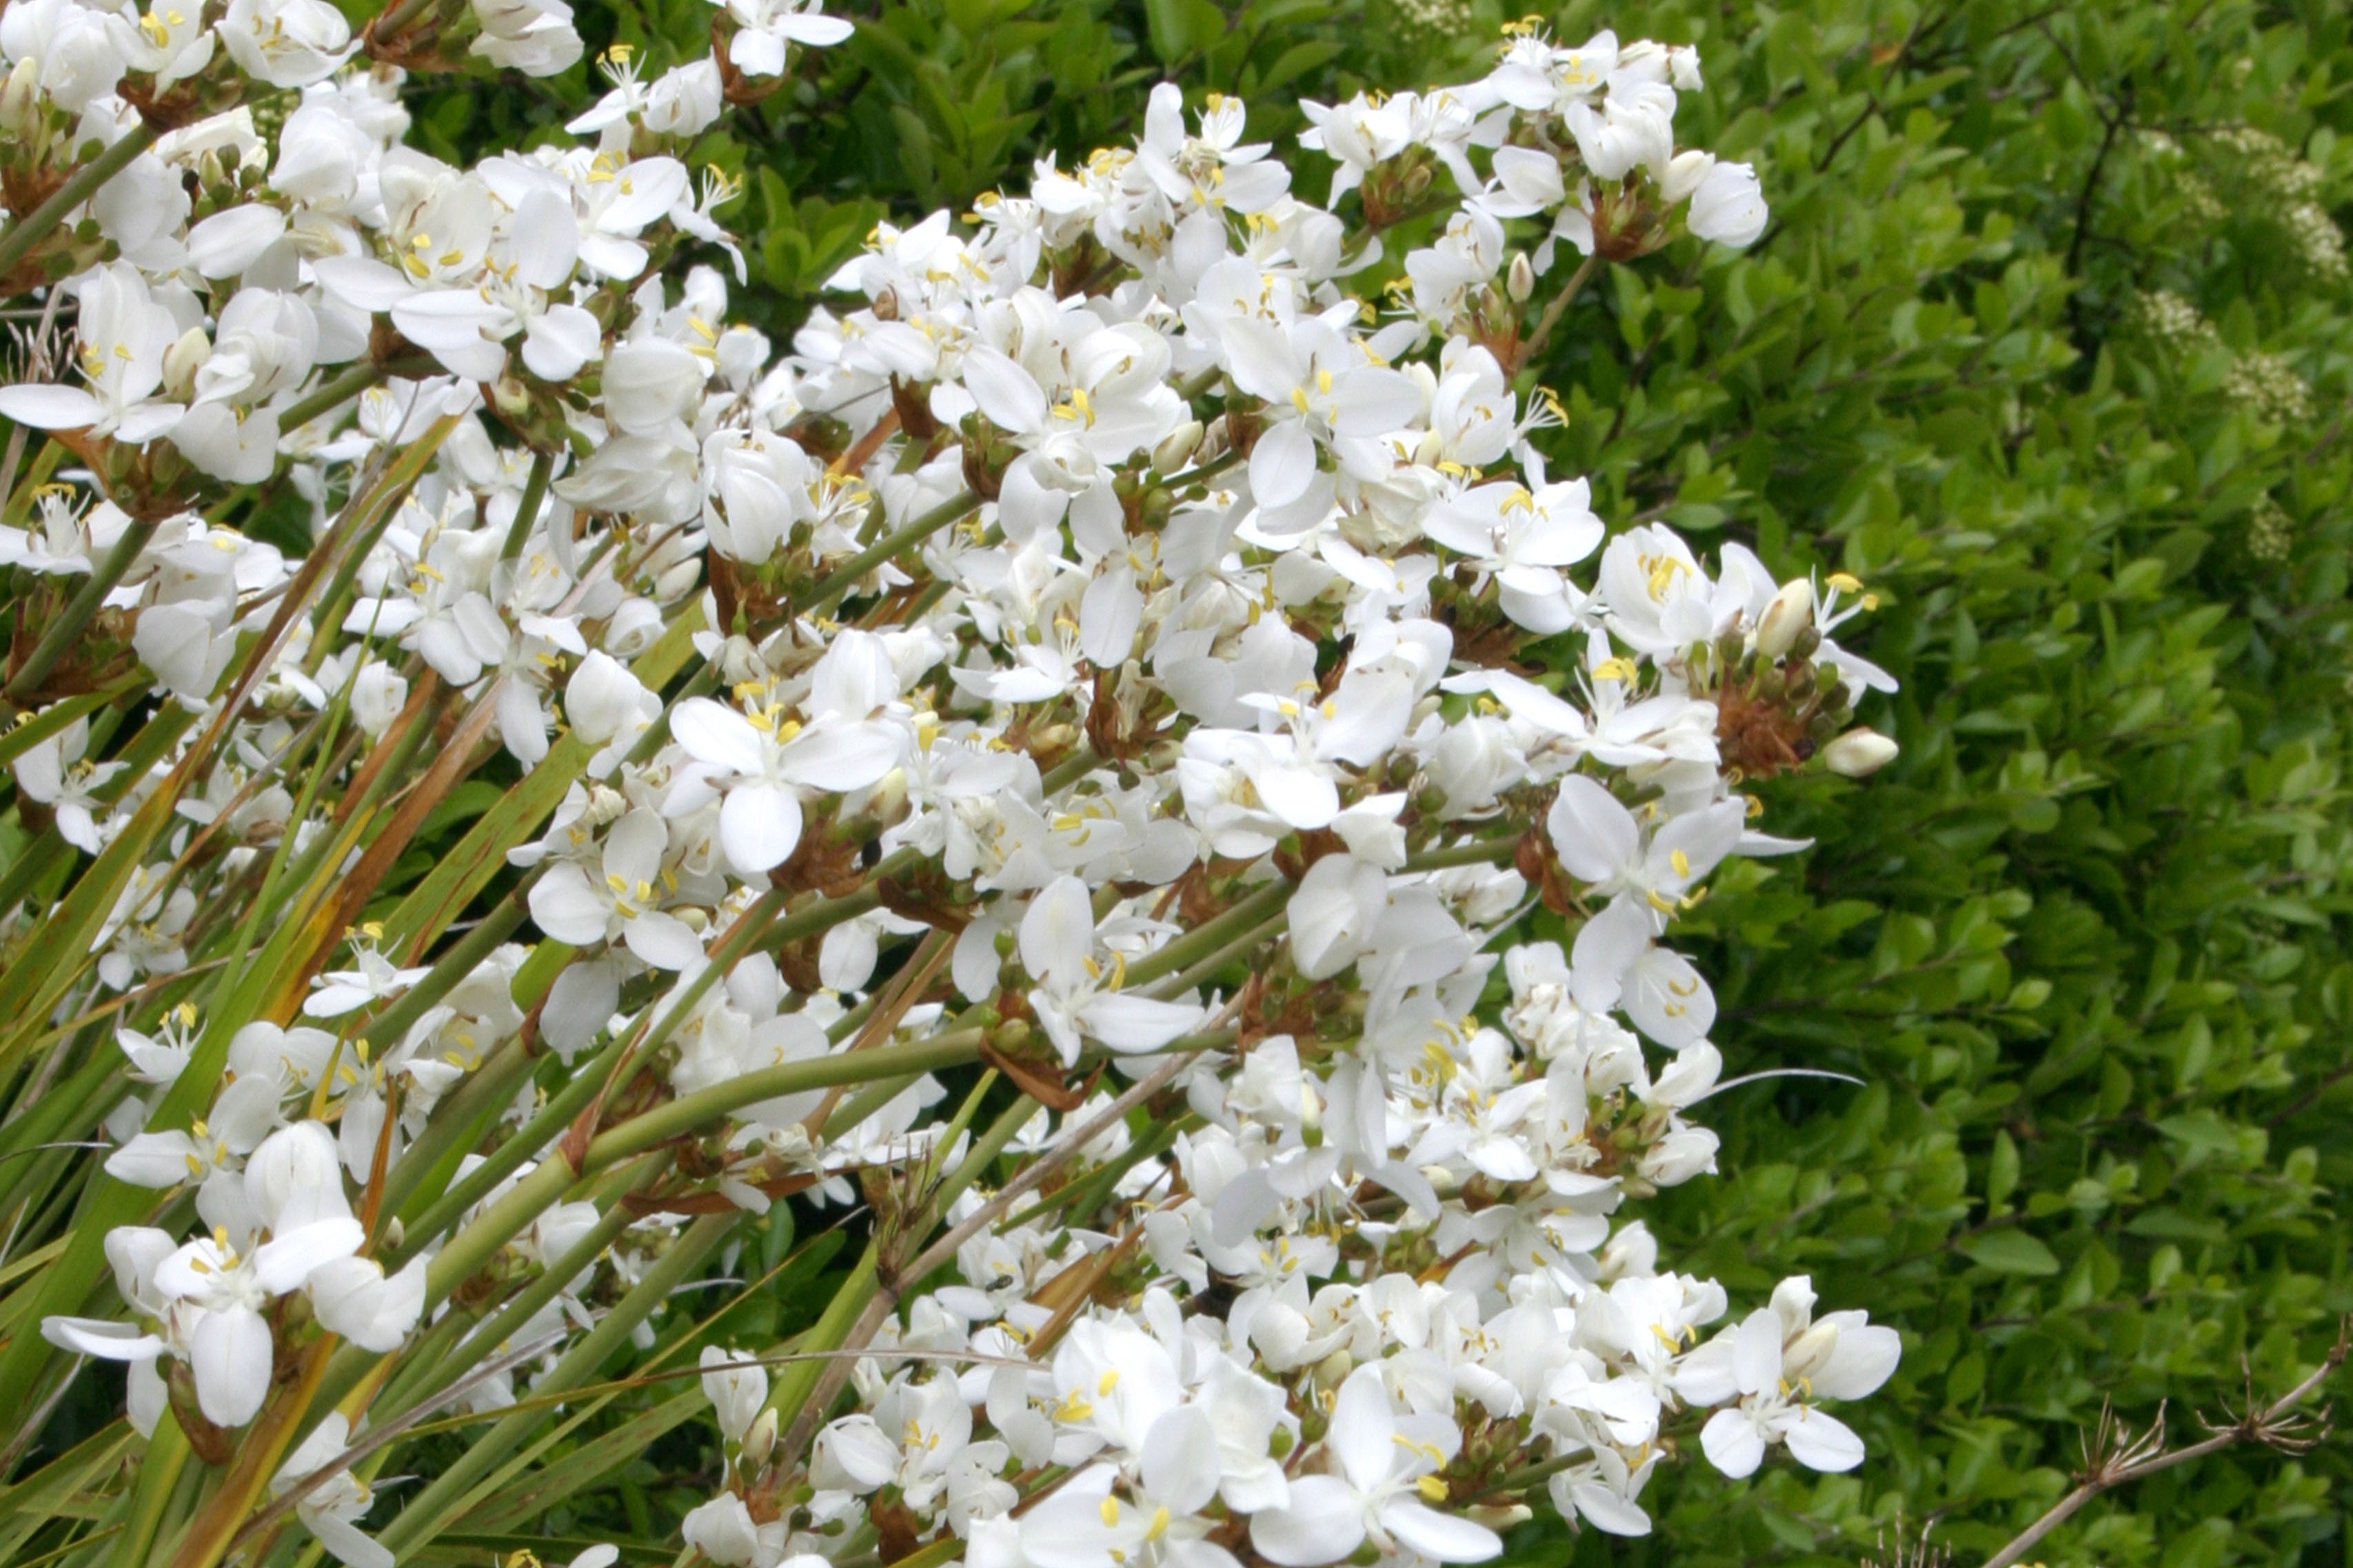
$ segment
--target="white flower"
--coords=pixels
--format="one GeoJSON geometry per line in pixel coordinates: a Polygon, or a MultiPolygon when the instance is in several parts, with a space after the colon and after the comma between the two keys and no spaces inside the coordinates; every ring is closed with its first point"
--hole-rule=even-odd
{"type": "Polygon", "coordinates": [[[87,719],[76,719],[59,731],[25,749],[10,764],[19,789],[27,799],[49,807],[54,814],[58,831],[69,843],[91,855],[104,847],[98,825],[107,808],[95,793],[125,769],[121,762],[94,763],[86,760],[90,733],[87,719]]]}
{"type": "Polygon", "coordinates": [[[1715,1412],[1701,1433],[1704,1449],[1715,1468],[1736,1479],[1755,1472],[1770,1444],[1786,1441],[1793,1457],[1815,1470],[1835,1472],[1854,1468],[1865,1457],[1862,1441],[1848,1426],[1814,1406],[1817,1398],[1858,1398],[1876,1390],[1894,1370],[1901,1349],[1893,1330],[1863,1324],[1861,1313],[1838,1313],[1816,1326],[1808,1321],[1812,1294],[1803,1279],[1788,1281],[1776,1293],[1776,1306],[1760,1309],[1687,1361],[1677,1384],[1694,1403],[1712,1403],[1736,1389],[1739,1404],[1715,1412]]]}
{"type": "Polygon", "coordinates": [[[742,1364],[746,1359],[743,1352],[706,1345],[701,1354],[702,1392],[712,1404],[722,1434],[729,1443],[740,1445],[765,1406],[769,1384],[765,1370],[757,1364],[742,1364]]]}
{"type": "Polygon", "coordinates": [[[761,874],[784,862],[799,844],[803,821],[801,790],[845,793],[872,784],[897,764],[906,747],[905,730],[896,723],[868,717],[896,696],[896,685],[877,639],[846,632],[820,662],[804,721],[786,717],[781,708],[751,701],[749,715],[707,699],[688,699],[671,711],[672,733],[698,767],[682,774],[664,807],[674,815],[695,808],[715,793],[724,794],[719,821],[720,838],[733,867],[745,876],[761,874]]]}
{"type": "Polygon", "coordinates": [[[558,863],[532,888],[528,900],[534,922],[549,936],[581,946],[620,941],[643,962],[666,971],[681,969],[703,958],[702,942],[681,919],[654,907],[663,897],[664,858],[670,836],[660,814],[641,807],[627,814],[608,831],[598,877],[575,862],[558,863]]]}
{"type": "Polygon", "coordinates": [[[217,26],[223,43],[241,69],[278,88],[300,87],[323,79],[340,67],[353,50],[350,27],[340,12],[322,0],[232,0],[217,26]]]}
{"type": "Polygon", "coordinates": [[[1260,1553],[1282,1568],[1311,1568],[1345,1560],[1368,1539],[1386,1554],[1402,1551],[1441,1563],[1482,1563],[1502,1553],[1502,1542],[1489,1528],[1429,1506],[1445,1500],[1448,1490],[1436,1473],[1461,1450],[1461,1432],[1445,1417],[1396,1414],[1377,1366],[1363,1366],[1351,1373],[1337,1393],[1324,1445],[1335,1469],[1293,1479],[1288,1504],[1253,1515],[1250,1539],[1260,1553]]]}
{"type": "Polygon", "coordinates": [[[80,285],[79,364],[90,389],[29,384],[0,388],[0,415],[39,430],[84,428],[130,443],[145,442],[168,432],[184,416],[180,405],[153,398],[164,384],[164,357],[181,335],[172,313],[152,299],[146,279],[131,264],[119,262],[99,268],[80,285]]]}
{"type": "Polygon", "coordinates": [[[1023,965],[1037,982],[1027,997],[1066,1066],[1076,1064],[1083,1038],[1092,1038],[1117,1053],[1158,1050],[1200,1019],[1200,1007],[1124,994],[1119,990],[1124,957],[1098,958],[1095,924],[1085,886],[1076,877],[1064,876],[1049,884],[1033,900],[1019,927],[1018,950],[1023,965]]]}
{"type": "Polygon", "coordinates": [[[784,73],[788,43],[820,47],[839,44],[853,31],[849,21],[823,15],[818,8],[820,0],[725,0],[726,9],[739,25],[729,45],[729,59],[739,70],[751,77],[778,76],[784,73]]]}
{"type": "MultiPolygon", "coordinates": [[[[295,1501],[295,1512],[328,1553],[347,1568],[393,1568],[395,1553],[361,1531],[356,1523],[373,1505],[373,1489],[348,1468],[340,1469],[305,1489],[295,1501]]],[[[296,1483],[348,1450],[351,1439],[348,1418],[338,1410],[328,1414],[283,1463],[270,1482],[273,1496],[284,1496],[296,1483]]]]}

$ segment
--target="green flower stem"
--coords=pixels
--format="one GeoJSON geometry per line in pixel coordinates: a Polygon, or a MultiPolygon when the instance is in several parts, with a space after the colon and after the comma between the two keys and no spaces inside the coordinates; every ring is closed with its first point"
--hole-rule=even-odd
{"type": "Polygon", "coordinates": [[[974,511],[982,503],[978,494],[966,489],[873,543],[819,582],[810,592],[809,600],[795,608],[801,614],[825,614],[871,572],[910,545],[917,543],[974,511]]]}
{"type": "MultiPolygon", "coordinates": [[[[617,1062],[634,1047],[650,1056],[766,929],[769,917],[784,897],[773,890],[757,901],[735,925],[705,968],[645,1036],[641,1048],[629,1039],[616,1039],[584,1064],[573,1068],[562,1088],[524,1128],[505,1141],[483,1163],[453,1185],[415,1220],[396,1254],[404,1258],[495,1188],[506,1176],[554,1140],[601,1094],[617,1062]]],[[[522,900],[519,895],[512,900],[519,911],[522,900]]]]}
{"type": "MultiPolygon", "coordinates": [[[[879,1248],[872,1242],[797,1351],[829,1351],[863,1345],[894,1305],[905,1279],[886,1289],[881,1278],[879,1248]]],[[[838,1359],[793,1363],[780,1372],[767,1407],[792,1417],[779,1451],[788,1457],[800,1454],[854,1367],[852,1360],[838,1359]]],[[[920,1218],[902,1231],[897,1240],[907,1245],[928,1236],[953,1204],[993,1163],[1038,1108],[1035,1100],[1023,1094],[1001,1113],[957,1166],[929,1195],[920,1218]]],[[[967,1124],[997,1075],[986,1072],[935,1146],[946,1147],[967,1124]]]]}
{"type": "Polygon", "coordinates": [[[417,1191],[480,1142],[497,1116],[512,1102],[516,1089],[532,1069],[534,1060],[518,1036],[500,1046],[458,1089],[438,1105],[427,1127],[387,1172],[376,1211],[381,1215],[398,1215],[417,1191]]]}
{"type": "Polygon", "coordinates": [[[138,1471],[132,1513],[122,1532],[114,1538],[108,1560],[111,1568],[142,1568],[151,1559],[151,1550],[191,1452],[175,1415],[167,1412],[159,1421],[138,1471]]]}
{"type": "Polygon", "coordinates": [[[869,1086],[839,1105],[828,1120],[822,1131],[822,1138],[828,1142],[846,1134],[902,1093],[920,1078],[922,1074],[904,1074],[881,1080],[869,1086]]]}
{"type": "MultiPolygon", "coordinates": [[[[451,1184],[414,1217],[401,1216],[406,1234],[400,1246],[385,1253],[386,1267],[396,1267],[421,1249],[424,1243],[449,1227],[461,1214],[484,1199],[516,1169],[540,1153],[592,1102],[602,1089],[610,1068],[628,1045],[626,1039],[615,1039],[595,1056],[575,1067],[566,1081],[523,1127],[502,1140],[483,1162],[451,1184]]],[[[512,1231],[499,1238],[499,1245],[527,1226],[537,1211],[533,1210],[512,1231]]],[[[436,1262],[450,1256],[447,1247],[436,1262]]],[[[568,1174],[561,1185],[571,1184],[568,1174]]]]}
{"type": "Polygon", "coordinates": [[[671,1165],[668,1154],[659,1152],[617,1173],[603,1194],[609,1205],[593,1228],[559,1258],[544,1265],[538,1277],[449,1352],[435,1358],[413,1387],[404,1387],[379,1403],[378,1420],[397,1415],[434,1394],[455,1384],[491,1353],[512,1340],[523,1324],[598,1260],[606,1248],[639,1218],[625,1201],[631,1194],[648,1191],[671,1165]]]}
{"type": "Polygon", "coordinates": [[[1129,987],[1140,987],[1187,966],[1201,955],[1220,949],[1239,931],[1251,931],[1271,914],[1283,910],[1294,889],[1289,880],[1279,878],[1249,894],[1229,910],[1171,942],[1127,968],[1125,984],[1129,987]]]}
{"type": "Polygon", "coordinates": [[[661,1105],[597,1137],[589,1147],[584,1170],[592,1173],[621,1159],[716,1123],[741,1107],[788,1094],[965,1065],[976,1060],[985,1037],[981,1029],[970,1026],[925,1039],[867,1050],[787,1062],[757,1070],[661,1105]]]}
{"type": "MultiPolygon", "coordinates": [[[[681,1285],[686,1282],[732,1231],[742,1215],[731,1212],[703,1216],[686,1228],[621,1300],[533,1384],[534,1394],[554,1394],[585,1383],[681,1285]]],[[[490,1479],[492,1468],[516,1452],[528,1434],[554,1412],[537,1408],[514,1412],[493,1426],[422,1489],[380,1533],[379,1541],[396,1554],[412,1551],[438,1533],[479,1483],[490,1479]]]]}
{"type": "Polygon", "coordinates": [[[502,543],[500,560],[511,562],[518,558],[543,506],[552,476],[554,455],[552,451],[542,450],[534,454],[516,512],[502,543]]]}
{"type": "Polygon", "coordinates": [[[1201,984],[1263,942],[1280,937],[1288,924],[1288,910],[1280,910],[1182,971],[1162,989],[1178,994],[1201,984]]]}
{"type": "Polygon", "coordinates": [[[41,239],[58,226],[72,210],[88,201],[155,142],[160,132],[154,125],[142,120],[70,177],[49,197],[4,234],[0,234],[0,279],[14,273],[41,239]]]}
{"type": "MultiPolygon", "coordinates": [[[[816,1323],[786,1343],[790,1352],[804,1354],[839,1350],[863,1315],[879,1290],[877,1246],[871,1240],[816,1323]]],[[[811,1394],[823,1374],[823,1363],[816,1361],[789,1363],[779,1368],[765,1407],[783,1415],[789,1411],[793,1416],[792,1431],[797,1432],[811,1394]]],[[[798,1451],[789,1446],[779,1450],[788,1456],[798,1451]]]]}
{"type": "Polygon", "coordinates": [[[363,360],[332,377],[280,411],[280,430],[288,432],[298,430],[308,423],[386,379],[387,370],[372,360],[363,360]]]}
{"type": "Polygon", "coordinates": [[[1476,865],[1502,865],[1510,863],[1517,854],[1519,839],[1514,836],[1495,839],[1483,839],[1446,848],[1428,851],[1409,858],[1400,870],[1408,873],[1423,872],[1476,865]]]}

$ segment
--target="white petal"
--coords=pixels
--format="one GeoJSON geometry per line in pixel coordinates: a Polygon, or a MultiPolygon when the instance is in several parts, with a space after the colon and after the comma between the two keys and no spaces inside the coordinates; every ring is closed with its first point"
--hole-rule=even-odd
{"type": "Polygon", "coordinates": [[[1602,883],[1619,875],[1636,861],[1640,831],[1630,813],[1601,784],[1580,774],[1565,779],[1546,823],[1560,863],[1570,875],[1588,884],[1602,883]]]}
{"type": "Polygon", "coordinates": [[[252,1258],[254,1272],[265,1288],[277,1294],[290,1291],[302,1284],[314,1269],[332,1260],[353,1255],[365,1241],[365,1230],[355,1218],[332,1217],[298,1226],[259,1247],[252,1258]]]}
{"type": "Polygon", "coordinates": [[[1577,1512],[1602,1532],[1634,1538],[1650,1534],[1652,1527],[1651,1518],[1639,1505],[1594,1481],[1573,1482],[1567,1489],[1577,1512]]]}
{"type": "Polygon", "coordinates": [[[539,289],[554,290],[569,279],[578,253],[580,234],[571,202],[550,188],[542,187],[526,194],[517,205],[509,229],[514,238],[518,280],[539,289]]]}
{"type": "Polygon", "coordinates": [[[593,1040],[605,1028],[619,1002],[619,976],[612,965],[606,963],[575,963],[560,972],[541,1011],[542,1037],[566,1061],[593,1040]]]}
{"type": "Polygon", "coordinates": [[[631,952],[648,963],[665,970],[680,970],[706,957],[702,943],[689,926],[675,917],[659,911],[647,911],[626,921],[623,936],[631,952]]]}
{"type": "Polygon", "coordinates": [[[312,263],[312,272],[323,291],[334,300],[368,313],[385,310],[410,297],[414,290],[401,274],[390,266],[374,258],[356,256],[324,257],[312,263]]]}
{"type": "Polygon", "coordinates": [[[365,1535],[355,1524],[321,1510],[303,1515],[303,1521],[328,1553],[348,1568],[395,1568],[395,1552],[365,1535]]]}
{"type": "Polygon", "coordinates": [[[91,395],[78,388],[51,384],[23,384],[0,388],[0,415],[25,426],[39,429],[72,429],[94,425],[101,416],[101,406],[91,395]]]}
{"type": "Polygon", "coordinates": [[[1336,1397],[1325,1442],[1347,1479],[1358,1489],[1368,1491],[1390,1476],[1398,1454],[1392,1440],[1397,1428],[1389,1397],[1377,1368],[1367,1365],[1356,1368],[1344,1383],[1336,1397]]]}
{"type": "Polygon", "coordinates": [[[1702,1446],[1708,1458],[1723,1475],[1737,1479],[1752,1475],[1762,1462],[1766,1449],[1764,1437],[1746,1411],[1735,1407],[1717,1411],[1702,1430],[1702,1446]]]}
{"type": "Polygon", "coordinates": [[[1807,1467],[1821,1472],[1843,1472],[1858,1467],[1866,1457],[1864,1445],[1855,1433],[1841,1422],[1817,1409],[1802,1406],[1782,1435],[1792,1455],[1807,1467]]]}
{"type": "Polygon", "coordinates": [[[1018,950],[1024,966],[1034,976],[1076,984],[1085,977],[1085,963],[1093,947],[1094,923],[1092,907],[1084,884],[1075,877],[1064,876],[1049,884],[1034,900],[1020,923],[1018,950]]]}
{"type": "Polygon", "coordinates": [[[1000,351],[984,345],[972,348],[965,353],[964,383],[985,416],[998,428],[1018,434],[1027,434],[1039,430],[1045,423],[1049,407],[1045,393],[1025,369],[1000,351]]]}
{"type": "Polygon", "coordinates": [[[1251,493],[1261,507],[1279,508],[1295,500],[1307,492],[1316,471],[1316,443],[1300,420],[1282,420],[1264,432],[1250,454],[1250,466],[1251,493]]]}
{"type": "Polygon", "coordinates": [[[610,905],[592,889],[586,872],[578,866],[567,863],[557,865],[532,887],[527,901],[534,922],[545,935],[575,946],[591,945],[605,941],[611,914],[610,905]]]}
{"type": "Polygon", "coordinates": [[[1402,1544],[1421,1554],[1447,1563],[1484,1562],[1501,1554],[1503,1542],[1493,1531],[1465,1518],[1440,1512],[1416,1501],[1401,1498],[1387,1503],[1380,1511],[1380,1523],[1402,1544]]]}
{"type": "Polygon", "coordinates": [[[528,369],[542,379],[553,382],[567,381],[601,351],[601,329],[596,318],[583,308],[559,304],[531,319],[525,324],[525,342],[521,354],[528,369]]]}
{"type": "Polygon", "coordinates": [[[274,1352],[270,1331],[259,1314],[242,1307],[206,1312],[192,1334],[191,1354],[199,1406],[206,1418],[225,1428],[243,1426],[259,1412],[269,1389],[274,1352]]]}
{"type": "Polygon", "coordinates": [[[1092,997],[1079,1009],[1079,1019],[1087,1034],[1115,1052],[1155,1051],[1180,1036],[1202,1017],[1200,1007],[1125,994],[1106,993],[1092,997]]]}
{"type": "Polygon", "coordinates": [[[1217,1492],[1222,1468],[1216,1431],[1207,1412],[1196,1404],[1176,1407],[1159,1417],[1145,1435],[1141,1456],[1141,1476],[1154,1501],[1178,1514],[1190,1514],[1203,1508],[1217,1492]]]}
{"type": "Polygon", "coordinates": [[[1783,1322],[1779,1316],[1768,1309],[1758,1309],[1745,1319],[1735,1332],[1733,1346],[1735,1373],[1738,1388],[1746,1394],[1756,1394],[1776,1389],[1782,1373],[1783,1322]]]}
{"type": "Polygon", "coordinates": [[[671,736],[699,761],[741,774],[756,776],[764,771],[764,759],[758,733],[742,715],[708,698],[693,698],[679,703],[671,712],[671,736]]]}
{"type": "Polygon", "coordinates": [[[1571,989],[1577,1005],[1588,1011],[1606,1011],[1617,1005],[1627,975],[1651,943],[1652,919],[1645,905],[1622,896],[1584,924],[1573,943],[1571,989]]]}
{"type": "Polygon", "coordinates": [[[1364,1541],[1365,1527],[1357,1494],[1346,1483],[1333,1476],[1309,1475],[1292,1481],[1287,1507],[1262,1511],[1251,1517],[1250,1541],[1257,1552],[1280,1568],[1314,1568],[1349,1557],[1364,1541]]]}
{"type": "Polygon", "coordinates": [[[186,235],[190,261],[205,278],[217,279],[239,275],[254,263],[287,229],[286,216],[279,209],[261,202],[248,202],[220,212],[195,225],[186,235]]]}
{"type": "Polygon", "coordinates": [[[153,1334],[142,1332],[136,1325],[109,1321],[51,1316],[43,1321],[41,1331],[47,1342],[59,1348],[108,1360],[129,1362],[150,1360],[163,1352],[164,1341],[153,1334]]]}
{"type": "Polygon", "coordinates": [[[1704,1037],[1715,1020],[1716,1007],[1713,993],[1704,979],[1688,960],[1669,949],[1653,947],[1637,962],[1623,1000],[1628,1016],[1644,1035],[1668,1049],[1679,1050],[1704,1037]]]}
{"type": "Polygon", "coordinates": [[[901,761],[902,731],[893,725],[878,721],[828,726],[805,731],[784,748],[777,771],[792,782],[838,794],[868,786],[884,775],[901,761]]]}
{"type": "Polygon", "coordinates": [[[1810,1376],[1815,1394],[1822,1398],[1860,1399],[1874,1392],[1887,1381],[1901,1362],[1901,1339],[1894,1330],[1875,1324],[1843,1328],[1828,1363],[1810,1376]]]}
{"type": "Polygon", "coordinates": [[[763,874],[783,863],[795,850],[803,829],[803,812],[795,792],[782,785],[755,784],[740,786],[728,794],[720,812],[721,840],[735,870],[748,876],[763,874]]]}

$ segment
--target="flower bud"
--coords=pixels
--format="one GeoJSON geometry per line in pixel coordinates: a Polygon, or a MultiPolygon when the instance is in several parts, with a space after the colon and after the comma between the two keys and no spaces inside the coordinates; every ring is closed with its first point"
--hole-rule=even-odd
{"type": "Polygon", "coordinates": [[[1812,624],[1813,597],[1810,581],[1800,577],[1785,584],[1760,616],[1757,631],[1757,649],[1766,657],[1778,659],[1789,651],[1799,633],[1812,624]]]}
{"type": "Polygon", "coordinates": [[[1898,743],[1866,726],[1845,732],[1829,742],[1819,754],[1823,764],[1831,772],[1850,778],[1862,778],[1877,771],[1898,755],[1898,743]]]}
{"type": "Polygon", "coordinates": [[[1830,1322],[1814,1323],[1785,1346],[1783,1355],[1783,1375],[1792,1380],[1810,1378],[1828,1363],[1836,1350],[1840,1334],[1838,1324],[1830,1322]]]}
{"type": "Polygon", "coordinates": [[[0,88],[0,126],[21,135],[32,129],[39,100],[41,61],[37,57],[27,56],[17,60],[0,88]]]}
{"type": "Polygon", "coordinates": [[[1684,201],[1694,193],[1716,163],[1715,155],[1704,151],[1694,149],[1675,154],[1659,181],[1662,198],[1671,205],[1684,201]]]}
{"type": "Polygon", "coordinates": [[[777,1435],[777,1416],[775,1408],[763,1410],[745,1435],[742,1442],[740,1455],[743,1467],[745,1470],[755,1470],[765,1464],[774,1447],[777,1435]]]}
{"type": "Polygon", "coordinates": [[[1164,475],[1178,472],[1200,445],[1205,432],[1201,421],[1189,419],[1181,424],[1155,448],[1152,458],[1152,468],[1164,475]]]}
{"type": "Polygon", "coordinates": [[[674,601],[693,591],[700,582],[702,566],[700,557],[677,563],[661,573],[656,582],[656,596],[663,602],[674,601]]]}
{"type": "Polygon", "coordinates": [[[202,328],[191,327],[167,350],[163,363],[164,388],[167,395],[176,399],[186,397],[192,394],[197,371],[211,355],[212,346],[202,328]]]}
{"type": "MultiPolygon", "coordinates": [[[[280,1215],[302,1194],[317,1194],[322,1201],[339,1205],[343,1197],[341,1161],[334,1137],[322,1123],[306,1121],[278,1130],[263,1141],[248,1158],[242,1176],[246,1201],[255,1215],[274,1230],[280,1215]]],[[[356,1045],[344,1047],[347,1054],[358,1051],[356,1045]]]]}
{"type": "Polygon", "coordinates": [[[1508,296],[1514,304],[1525,305],[1532,297],[1535,285],[1535,273],[1531,259],[1525,252],[1518,251],[1512,256],[1507,275],[1506,290],[1508,296]]]}
{"type": "Polygon", "coordinates": [[[364,665],[354,679],[351,707],[355,721],[369,736],[380,739],[406,705],[409,690],[407,680],[389,665],[378,659],[364,665]]]}

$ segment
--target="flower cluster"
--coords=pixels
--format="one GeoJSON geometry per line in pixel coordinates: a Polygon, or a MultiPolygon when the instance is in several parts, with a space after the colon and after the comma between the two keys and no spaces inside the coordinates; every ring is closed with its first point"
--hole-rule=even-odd
{"type": "Polygon", "coordinates": [[[1780,582],[1734,543],[1709,566],[1662,523],[1610,531],[1584,479],[1552,475],[1534,438],[1565,416],[1533,376],[1577,285],[1683,236],[1742,247],[1767,222],[1755,172],[1674,142],[1675,105],[1701,84],[1692,50],[1516,29],[1482,81],[1306,110],[1335,178],[1318,206],[1230,99],[1153,92],[1141,137],[948,216],[878,229],[786,352],[729,317],[732,183],[686,166],[692,139],[849,28],[795,0],[728,0],[708,57],[648,79],[622,50],[575,138],[454,168],[406,145],[400,74],[472,58],[544,75],[581,51],[556,0],[396,6],[358,38],[322,0],[235,0],[223,14],[22,0],[5,14],[0,271],[43,319],[0,415],[47,437],[0,549],[23,585],[6,682],[16,800],[74,861],[74,896],[2,910],[11,940],[92,960],[10,980],[37,1016],[112,1017],[120,1059],[97,1062],[110,1188],[186,1201],[194,1232],[125,1223],[104,1237],[121,1310],[92,1316],[68,1260],[43,1327],[51,1345],[130,1363],[133,1424],[173,1423],[201,1458],[288,1453],[273,1489],[340,1561],[368,1566],[430,1539],[473,1476],[430,1477],[374,1539],[369,1479],[423,1414],[570,1388],[751,1215],[863,1203],[867,1258],[773,1384],[761,1351],[703,1357],[728,1465],[685,1539],[726,1565],[931,1552],[987,1568],[1482,1561],[1532,1509],[1637,1534],[1647,1478],[1686,1438],[1736,1478],[1778,1445],[1818,1470],[1861,1463],[1858,1437],[1829,1410],[1890,1375],[1897,1341],[1794,1279],[1738,1318],[1722,1286],[1666,1268],[1632,1204],[1714,1168],[1715,1140],[1689,1112],[1720,1086],[1709,984],[1664,938],[1728,856],[1785,854],[1746,783],[1805,766],[1861,777],[1894,752],[1852,714],[1888,677],[1832,637],[1875,601],[1849,576],[1780,582]],[[520,780],[429,868],[402,856],[472,771],[520,780]],[[292,555],[227,523],[264,492],[308,510],[310,549],[292,555]],[[1539,903],[1573,935],[1492,951],[1539,903]]]}

